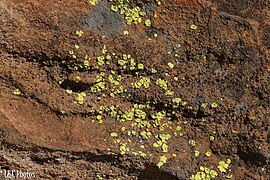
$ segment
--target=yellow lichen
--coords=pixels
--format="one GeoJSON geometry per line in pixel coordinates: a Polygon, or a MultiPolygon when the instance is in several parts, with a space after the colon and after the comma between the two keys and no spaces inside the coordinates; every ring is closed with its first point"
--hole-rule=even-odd
{"type": "Polygon", "coordinates": [[[145,20],[145,25],[148,27],[152,26],[151,25],[151,21],[152,20],[149,19],[145,20]]]}
{"type": "Polygon", "coordinates": [[[195,140],[189,140],[189,145],[194,146],[195,146],[196,143],[195,140]]]}
{"type": "Polygon", "coordinates": [[[231,162],[230,158],[229,160],[228,158],[226,162],[224,161],[220,161],[218,167],[218,169],[221,171],[219,172],[226,173],[229,166],[231,162]]]}
{"type": "Polygon", "coordinates": [[[76,102],[80,104],[83,104],[84,102],[84,98],[86,95],[86,93],[84,92],[80,92],[82,93],[78,93],[76,97],[76,102]]]}
{"type": "Polygon", "coordinates": [[[200,169],[200,171],[190,177],[190,180],[211,180],[217,177],[218,175],[218,173],[214,170],[212,170],[206,167],[201,166],[200,169]]]}
{"type": "Polygon", "coordinates": [[[211,151],[207,151],[206,153],[205,151],[205,156],[210,157],[211,155],[211,151]]]}
{"type": "Polygon", "coordinates": [[[194,153],[195,157],[198,157],[200,154],[201,153],[197,150],[195,150],[194,153]]]}
{"type": "Polygon", "coordinates": [[[14,95],[20,95],[21,93],[22,92],[18,89],[15,89],[13,92],[14,95]]]}
{"type": "Polygon", "coordinates": [[[84,33],[82,30],[77,30],[76,32],[76,36],[77,34],[80,38],[84,33]]]}
{"type": "Polygon", "coordinates": [[[163,155],[162,157],[161,155],[159,162],[156,164],[158,168],[159,168],[164,165],[167,161],[167,157],[163,155]]]}
{"type": "Polygon", "coordinates": [[[111,137],[117,137],[119,135],[115,132],[112,132],[111,135],[111,137]]]}
{"type": "Polygon", "coordinates": [[[194,24],[193,23],[190,27],[191,29],[196,30],[197,28],[198,27],[194,24]]]}
{"type": "Polygon", "coordinates": [[[91,5],[96,5],[99,1],[100,0],[88,0],[91,5]]]}
{"type": "Polygon", "coordinates": [[[170,68],[174,68],[174,64],[170,62],[169,61],[168,65],[170,68]]]}

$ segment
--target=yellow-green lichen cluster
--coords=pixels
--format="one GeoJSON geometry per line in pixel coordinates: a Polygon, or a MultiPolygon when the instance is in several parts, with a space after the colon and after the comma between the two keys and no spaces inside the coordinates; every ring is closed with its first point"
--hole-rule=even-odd
{"type": "Polygon", "coordinates": [[[159,140],[152,145],[157,148],[157,147],[161,147],[163,153],[164,152],[168,152],[168,147],[167,142],[171,137],[171,135],[169,134],[160,134],[156,136],[156,138],[157,136],[159,140]]]}
{"type": "MultiPolygon", "coordinates": [[[[173,153],[174,147],[170,147],[170,142],[175,139],[183,136],[183,128],[171,120],[176,117],[180,122],[181,110],[192,110],[193,106],[186,106],[188,103],[175,95],[178,92],[170,90],[171,84],[166,78],[172,75],[174,81],[178,81],[180,76],[174,69],[176,65],[172,62],[167,63],[169,71],[163,73],[147,64],[138,61],[128,52],[110,52],[110,48],[105,45],[91,55],[87,54],[81,54],[81,44],[76,42],[68,52],[70,61],[63,60],[62,62],[73,72],[80,70],[80,72],[95,73],[93,82],[89,83],[89,88],[81,92],[68,87],[63,93],[68,96],[74,99],[77,106],[84,107],[90,107],[88,102],[93,101],[93,107],[87,111],[98,123],[102,123],[109,119],[121,124],[121,130],[115,129],[109,132],[110,140],[117,144],[121,154],[131,154],[145,158],[152,156],[150,153],[153,149],[159,154],[163,154],[156,165],[160,168],[168,161],[167,157],[175,157],[178,155],[173,153]],[[166,96],[170,96],[167,102],[158,102],[153,98],[144,97],[147,100],[141,100],[137,102],[134,94],[143,89],[150,91],[153,85],[163,92],[166,96]],[[126,107],[122,107],[118,97],[124,97],[125,103],[130,104],[126,107]],[[110,99],[117,99],[117,105],[110,104],[110,99]],[[102,99],[108,97],[109,101],[102,101],[102,99]],[[131,101],[133,95],[135,100],[131,101]],[[173,138],[171,134],[175,135],[173,138]]],[[[131,6],[129,0],[111,0],[111,10],[117,13],[124,14],[127,25],[143,23],[147,27],[152,26],[152,17],[143,18],[146,14],[144,8],[131,6]]],[[[190,179],[195,180],[208,180],[216,178],[219,174],[214,170],[201,166],[199,172],[191,176],[190,179]]],[[[221,161],[214,167],[221,172],[220,174],[230,179],[231,175],[227,174],[231,162],[228,158],[227,161],[221,161]]],[[[209,149],[203,154],[207,157],[200,156],[200,152],[194,148],[196,144],[195,140],[189,140],[188,143],[192,152],[195,157],[199,156],[208,159],[212,154],[209,149]]],[[[209,104],[205,102],[200,104],[200,109],[212,108],[212,110],[217,108],[218,104],[214,102],[209,104]]],[[[75,33],[76,37],[82,39],[84,34],[83,30],[77,30],[75,33]]],[[[90,5],[95,5],[101,0],[89,0],[90,5]]],[[[16,95],[21,95],[20,89],[16,89],[12,92],[16,95]]],[[[189,27],[195,31],[198,27],[193,24],[189,27]]],[[[76,80],[81,81],[83,76],[76,76],[76,80]]],[[[215,140],[214,136],[210,136],[210,142],[215,140]]],[[[61,113],[66,114],[65,110],[59,108],[61,113]]],[[[98,180],[104,177],[97,173],[98,180]]],[[[122,34],[129,35],[127,30],[122,34]]],[[[156,0],[159,6],[161,1],[156,0]]],[[[152,35],[156,38],[158,34],[152,35]]],[[[63,83],[62,79],[59,84],[63,83]]]]}
{"type": "Polygon", "coordinates": [[[156,84],[158,85],[165,90],[167,90],[168,86],[167,88],[167,84],[165,80],[159,78],[158,80],[157,78],[156,84]]]}
{"type": "Polygon", "coordinates": [[[82,93],[78,93],[76,96],[76,102],[79,104],[83,104],[86,96],[86,93],[84,92],[80,92],[82,93]]]}
{"type": "Polygon", "coordinates": [[[142,77],[140,80],[134,83],[132,83],[133,87],[136,88],[141,88],[143,86],[145,88],[149,88],[150,86],[150,78],[146,77],[142,77]]]}
{"type": "Polygon", "coordinates": [[[158,169],[159,168],[164,165],[167,161],[167,157],[163,155],[164,156],[160,156],[159,161],[157,164],[158,169]]]}
{"type": "Polygon", "coordinates": [[[116,1],[111,0],[113,3],[113,5],[111,5],[111,10],[114,12],[119,12],[119,13],[124,15],[125,16],[125,20],[128,25],[134,24],[138,24],[142,22],[142,17],[146,15],[146,14],[141,8],[137,6],[133,7],[131,7],[129,0],[114,0],[116,1]]]}
{"type": "MultiPolygon", "coordinates": [[[[82,92],[73,92],[70,88],[66,89],[66,93],[70,96],[74,97],[77,104],[81,105],[86,104],[91,101],[96,103],[88,112],[96,119],[92,122],[105,123],[108,121],[115,121],[121,124],[122,128],[111,131],[109,135],[114,143],[118,145],[121,154],[132,154],[136,156],[147,157],[152,157],[150,153],[154,148],[158,154],[165,154],[159,158],[159,162],[156,164],[159,168],[167,162],[167,155],[174,158],[178,155],[173,152],[175,147],[171,147],[169,142],[176,138],[183,137],[185,128],[181,128],[180,123],[176,125],[172,120],[176,117],[180,117],[179,113],[183,110],[191,110],[193,106],[187,106],[188,103],[177,96],[174,96],[174,92],[169,88],[173,85],[166,78],[171,76],[171,72],[175,65],[171,62],[168,63],[168,71],[162,72],[146,64],[139,62],[128,53],[111,52],[111,48],[104,45],[93,55],[86,54],[82,56],[80,54],[80,43],[76,43],[72,49],[68,53],[74,61],[65,62],[67,66],[74,72],[78,70],[92,73],[93,69],[95,74],[90,77],[94,80],[89,84],[90,88],[82,92]],[[159,102],[146,96],[145,100],[137,102],[135,98],[137,93],[145,89],[149,90],[152,86],[163,92],[165,96],[170,96],[167,102],[159,102]],[[128,105],[124,107],[119,102],[118,105],[109,104],[111,99],[115,99],[118,103],[120,98],[126,100],[128,105]]],[[[213,176],[213,171],[207,174],[208,170],[206,167],[199,176],[213,176]]],[[[83,31],[76,31],[77,38],[83,38],[83,31]]],[[[201,153],[193,147],[192,151],[196,157],[201,153]]],[[[195,145],[195,141],[193,140],[189,141],[190,147],[195,145]]],[[[83,80],[83,76],[78,76],[77,81],[83,80]]],[[[117,6],[117,11],[120,12],[121,8],[117,6]]],[[[208,107],[203,104],[203,108],[208,107]]],[[[131,21],[134,23],[136,19],[131,21]]],[[[116,9],[114,6],[112,9],[116,9]]]]}
{"type": "Polygon", "coordinates": [[[225,161],[220,161],[218,167],[219,171],[223,173],[226,173],[228,169],[231,162],[230,158],[229,160],[228,158],[225,163],[225,161]]]}
{"type": "Polygon", "coordinates": [[[209,169],[209,168],[201,166],[200,169],[200,171],[190,177],[190,180],[210,180],[215,179],[218,175],[218,173],[214,170],[209,169]]]}
{"type": "Polygon", "coordinates": [[[130,149],[127,147],[127,143],[120,143],[120,154],[124,155],[124,153],[125,155],[127,151],[128,153],[130,149]]]}

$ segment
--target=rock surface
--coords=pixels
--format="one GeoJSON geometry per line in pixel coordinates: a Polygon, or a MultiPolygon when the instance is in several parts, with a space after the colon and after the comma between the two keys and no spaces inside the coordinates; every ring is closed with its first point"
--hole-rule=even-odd
{"type": "MultiPolygon", "coordinates": [[[[175,0],[161,1],[160,7],[151,1],[132,1],[132,6],[146,6],[147,15],[143,18],[143,22],[137,25],[124,25],[124,16],[110,11],[109,2],[93,7],[87,1],[39,0],[1,0],[0,5],[0,150],[0,170],[17,170],[34,172],[38,179],[93,179],[97,178],[112,179],[188,179],[199,171],[201,166],[210,168],[219,173],[217,178],[224,179],[231,174],[233,179],[269,179],[270,169],[269,161],[270,141],[270,1],[222,0],[175,0]],[[144,130],[132,125],[133,121],[121,122],[107,114],[102,121],[98,121],[98,110],[91,114],[91,109],[98,109],[102,106],[111,105],[118,106],[123,112],[138,104],[150,103],[150,108],[145,111],[150,123],[154,121],[152,115],[165,109],[168,114],[172,111],[171,103],[172,97],[164,94],[164,90],[155,83],[159,79],[165,79],[169,89],[174,92],[173,97],[181,97],[187,104],[176,110],[163,131],[150,128],[144,131],[153,133],[147,142],[140,133],[144,130]],[[126,90],[122,94],[113,96],[93,93],[89,90],[97,83],[96,78],[102,73],[107,77],[112,70],[122,77],[121,84],[126,90]],[[102,66],[96,66],[96,58],[106,53],[115,53],[120,59],[122,54],[129,54],[136,60],[137,64],[142,63],[145,67],[135,72],[120,66],[115,59],[102,66]],[[168,152],[152,146],[164,134],[172,134],[167,142],[168,152]],[[131,84],[139,81],[143,77],[148,77],[151,81],[149,88],[132,88],[131,84]],[[220,161],[225,161],[231,159],[228,171],[224,173],[220,172],[218,166],[220,161]],[[158,169],[156,165],[163,154],[168,161],[158,169]],[[82,105],[78,99],[82,92],[86,93],[82,105]],[[144,22],[148,17],[151,21],[151,27],[146,27],[144,22]],[[135,155],[131,152],[144,152],[147,156],[135,155]],[[89,59],[86,70],[83,64],[85,59],[89,59]],[[118,138],[111,137],[112,132],[117,132],[118,138]],[[74,32],[82,30],[83,35],[79,36],[74,32]],[[123,35],[123,30],[129,31],[129,35],[123,35]],[[178,126],[181,126],[181,135],[179,136],[178,126]],[[191,146],[191,140],[195,140],[195,146],[191,146]],[[193,154],[197,151],[201,152],[197,157],[193,154]],[[73,90],[72,94],[67,94],[67,90],[73,90]],[[105,44],[108,52],[103,52],[105,44]],[[173,63],[174,67],[170,67],[167,63],[173,63]],[[124,142],[130,151],[123,147],[124,142]],[[71,58],[74,52],[77,58],[71,58]],[[123,148],[128,152],[123,154],[123,148]],[[153,73],[153,67],[157,72],[153,73]]],[[[105,93],[109,92],[116,87],[108,86],[105,93]]]]}

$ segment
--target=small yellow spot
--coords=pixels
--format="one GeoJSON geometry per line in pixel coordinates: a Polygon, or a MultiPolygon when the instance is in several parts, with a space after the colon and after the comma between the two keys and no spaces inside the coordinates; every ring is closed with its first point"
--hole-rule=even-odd
{"type": "Polygon", "coordinates": [[[217,102],[216,104],[215,102],[211,104],[211,108],[217,108],[218,107],[217,102]]]}
{"type": "Polygon", "coordinates": [[[174,64],[170,62],[169,61],[168,65],[170,68],[174,68],[174,64]]]}
{"type": "Polygon", "coordinates": [[[208,103],[202,103],[201,106],[201,108],[205,109],[207,107],[208,103]]]}
{"type": "Polygon", "coordinates": [[[158,35],[156,32],[154,35],[155,38],[159,36],[158,35]]]}
{"type": "Polygon", "coordinates": [[[101,120],[102,118],[102,116],[101,115],[97,115],[96,118],[97,120],[101,120]]]}
{"type": "Polygon", "coordinates": [[[75,45],[73,46],[77,49],[79,49],[79,45],[75,45]]]}
{"type": "Polygon", "coordinates": [[[111,9],[113,12],[117,12],[118,11],[118,7],[113,5],[112,4],[111,9]]]}
{"type": "Polygon", "coordinates": [[[176,129],[176,131],[180,131],[181,130],[181,126],[177,126],[176,129]]]}
{"type": "Polygon", "coordinates": [[[210,141],[214,141],[215,137],[214,136],[210,136],[210,141]]]}
{"type": "Polygon", "coordinates": [[[156,69],[152,68],[151,71],[151,73],[156,73],[158,71],[156,69]]]}
{"type": "Polygon", "coordinates": [[[163,152],[168,152],[168,145],[164,143],[164,145],[163,143],[161,147],[162,151],[163,152]]]}
{"type": "Polygon", "coordinates": [[[80,30],[78,31],[76,31],[76,36],[77,34],[80,38],[84,33],[84,32],[80,30]]]}
{"type": "Polygon", "coordinates": [[[141,63],[138,64],[138,69],[142,70],[143,68],[144,70],[144,65],[141,63]]]}
{"type": "Polygon", "coordinates": [[[111,135],[111,137],[117,137],[119,135],[115,132],[112,132],[111,135]]]}
{"type": "Polygon", "coordinates": [[[194,24],[193,23],[190,27],[191,29],[196,30],[197,28],[198,27],[194,24]]]}
{"type": "Polygon", "coordinates": [[[128,35],[130,33],[127,31],[123,31],[124,36],[125,35],[128,35]]]}
{"type": "Polygon", "coordinates": [[[68,94],[72,94],[72,90],[68,89],[66,89],[66,93],[68,94]]]}
{"type": "Polygon", "coordinates": [[[211,152],[209,151],[208,151],[204,154],[208,157],[212,156],[211,155],[211,152]]]}
{"type": "Polygon", "coordinates": [[[152,20],[149,19],[145,20],[145,25],[148,27],[152,26],[151,25],[151,21],[152,20]]]}
{"type": "Polygon", "coordinates": [[[195,146],[196,143],[195,140],[189,140],[189,145],[194,146],[195,146]]]}
{"type": "Polygon", "coordinates": [[[22,92],[18,89],[15,89],[13,92],[14,95],[20,95],[21,93],[22,92]]]}
{"type": "Polygon", "coordinates": [[[101,120],[98,120],[99,125],[100,124],[103,123],[103,122],[102,118],[101,120]]]}
{"type": "Polygon", "coordinates": [[[194,153],[195,157],[198,157],[200,154],[201,153],[197,150],[195,150],[194,153]]]}
{"type": "Polygon", "coordinates": [[[146,157],[146,154],[143,152],[140,151],[138,152],[141,157],[146,157]]]}
{"type": "Polygon", "coordinates": [[[95,5],[100,1],[98,0],[89,0],[89,2],[91,5],[95,5]]]}
{"type": "Polygon", "coordinates": [[[107,50],[107,48],[105,44],[102,49],[102,54],[106,54],[107,50]]]}
{"type": "Polygon", "coordinates": [[[226,175],[227,180],[228,179],[230,179],[234,176],[231,174],[230,174],[226,175]]]}

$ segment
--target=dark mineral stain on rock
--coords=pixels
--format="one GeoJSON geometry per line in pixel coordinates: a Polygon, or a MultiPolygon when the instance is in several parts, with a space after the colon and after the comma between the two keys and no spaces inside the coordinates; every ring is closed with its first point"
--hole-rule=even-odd
{"type": "Polygon", "coordinates": [[[125,24],[124,21],[124,16],[119,14],[119,13],[112,12],[110,8],[110,4],[107,2],[103,2],[98,3],[95,8],[93,12],[91,12],[83,18],[83,26],[101,35],[102,36],[106,36],[115,37],[120,35],[123,34],[123,28],[125,24]]]}

